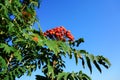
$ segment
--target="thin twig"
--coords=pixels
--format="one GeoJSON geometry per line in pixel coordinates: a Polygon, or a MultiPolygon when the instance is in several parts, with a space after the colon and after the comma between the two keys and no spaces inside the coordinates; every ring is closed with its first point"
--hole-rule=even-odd
{"type": "Polygon", "coordinates": [[[7,63],[8,67],[13,57],[13,54],[11,54],[9,59],[7,63]]]}

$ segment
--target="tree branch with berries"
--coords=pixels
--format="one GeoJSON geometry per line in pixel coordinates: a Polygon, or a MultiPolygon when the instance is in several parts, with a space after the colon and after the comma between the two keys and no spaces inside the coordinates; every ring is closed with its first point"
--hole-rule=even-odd
{"type": "Polygon", "coordinates": [[[21,78],[19,77],[23,76],[26,72],[27,76],[31,76],[33,72],[39,69],[41,70],[44,75],[38,74],[40,75],[36,75],[36,80],[75,80],[73,79],[80,80],[92,80],[89,76],[81,71],[75,72],[65,72],[64,70],[66,67],[65,60],[64,62],[63,57],[69,56],[68,57],[73,60],[73,56],[75,59],[76,65],[79,64],[79,59],[82,61],[81,64],[84,68],[88,67],[90,71],[91,74],[92,72],[92,65],[93,65],[97,68],[99,72],[102,72],[101,66],[103,66],[108,69],[111,65],[108,59],[101,55],[96,56],[92,54],[89,54],[89,52],[85,50],[78,50],[75,48],[80,46],[80,44],[84,42],[84,38],[80,38],[77,40],[75,40],[73,35],[71,34],[70,30],[68,30],[63,26],[59,26],[51,29],[44,32],[41,31],[41,29],[37,30],[33,29],[32,27],[34,23],[38,22],[36,15],[36,11],[35,8],[37,7],[39,8],[41,0],[1,0],[0,3],[0,23],[1,21],[0,28],[0,80],[14,80],[17,78],[21,78]]]}

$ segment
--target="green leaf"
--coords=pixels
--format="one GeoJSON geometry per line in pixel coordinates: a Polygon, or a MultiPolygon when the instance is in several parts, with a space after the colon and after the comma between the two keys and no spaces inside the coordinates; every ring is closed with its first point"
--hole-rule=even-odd
{"type": "MultiPolygon", "coordinates": [[[[7,76],[3,79],[5,80],[9,80],[9,76],[7,76]]],[[[12,79],[11,78],[11,80],[12,80],[12,79]]]]}
{"type": "Polygon", "coordinates": [[[78,38],[80,39],[73,41],[75,42],[70,42],[70,46],[71,44],[74,48],[74,46],[78,47],[83,41],[84,43],[84,39],[82,38],[78,38]]]}
{"type": "Polygon", "coordinates": [[[87,54],[88,57],[93,61],[95,57],[93,54],[87,54]]]}
{"type": "Polygon", "coordinates": [[[85,67],[85,62],[83,58],[81,58],[82,61],[82,65],[84,69],[85,67]]]}
{"type": "Polygon", "coordinates": [[[32,72],[31,73],[31,68],[30,68],[28,69],[27,70],[27,76],[31,76],[32,72]]]}
{"type": "Polygon", "coordinates": [[[75,73],[73,72],[72,71],[71,76],[73,79],[74,80],[75,76],[75,73]]]}
{"type": "Polygon", "coordinates": [[[96,61],[95,59],[93,62],[96,67],[99,71],[101,74],[102,71],[100,67],[96,61]]]}
{"type": "Polygon", "coordinates": [[[7,65],[5,59],[2,58],[4,57],[0,56],[0,68],[3,69],[3,72],[6,72],[7,69],[7,65]]]}
{"type": "Polygon", "coordinates": [[[106,58],[104,58],[104,60],[109,66],[110,68],[111,65],[110,61],[106,58]]]}
{"type": "Polygon", "coordinates": [[[74,80],[74,76],[73,78],[72,73],[70,73],[68,77],[68,80],[71,79],[69,80],[74,80]]]}
{"type": "Polygon", "coordinates": [[[35,4],[33,5],[38,6],[38,2],[32,1],[31,0],[31,4],[35,4]]]}
{"type": "Polygon", "coordinates": [[[36,80],[50,80],[48,78],[40,75],[36,75],[36,80]]]}
{"type": "Polygon", "coordinates": [[[8,31],[9,33],[14,32],[16,31],[13,29],[14,24],[11,22],[9,22],[9,27],[8,31]]]}
{"type": "Polygon", "coordinates": [[[18,76],[22,74],[19,70],[19,68],[17,68],[16,71],[17,77],[20,77],[18,76]]]}
{"type": "Polygon", "coordinates": [[[81,71],[79,71],[79,75],[78,76],[79,80],[92,80],[89,76],[81,71]]]}
{"type": "Polygon", "coordinates": [[[49,78],[50,76],[53,80],[54,76],[54,70],[53,66],[50,65],[50,61],[48,59],[47,69],[48,67],[48,71],[47,74],[49,78]]]}
{"type": "Polygon", "coordinates": [[[13,53],[15,50],[13,47],[6,45],[8,44],[1,43],[0,46],[0,48],[3,48],[3,52],[4,51],[9,54],[12,50],[13,53]]]}
{"type": "Polygon", "coordinates": [[[98,63],[104,66],[104,67],[108,69],[111,65],[111,64],[108,59],[103,57],[104,56],[96,56],[98,63]]]}
{"type": "Polygon", "coordinates": [[[85,54],[86,59],[88,67],[90,71],[91,74],[92,72],[91,60],[93,63],[94,59],[94,55],[90,54],[87,52],[87,54],[85,54]]]}
{"type": "Polygon", "coordinates": [[[14,76],[15,77],[16,77],[15,68],[13,71],[9,72],[10,77],[8,77],[12,80],[14,76]]]}
{"type": "Polygon", "coordinates": [[[19,61],[23,60],[22,59],[21,53],[18,49],[14,54],[14,55],[17,59],[19,61]]]}
{"type": "Polygon", "coordinates": [[[38,60],[38,67],[40,70],[41,64],[41,60],[38,60]]]}
{"type": "Polygon", "coordinates": [[[51,40],[46,40],[46,42],[45,42],[49,49],[51,50],[57,55],[58,52],[59,54],[60,50],[57,44],[58,44],[57,41],[51,40]]]}
{"type": "Polygon", "coordinates": [[[70,73],[67,72],[64,76],[64,80],[67,80],[70,73]]]}
{"type": "MultiPolygon", "coordinates": [[[[57,80],[62,80],[62,78],[67,74],[64,72],[60,73],[57,75],[57,80]]],[[[66,80],[68,79],[63,79],[66,80]]],[[[67,77],[67,76],[66,75],[66,77],[67,77]]]]}
{"type": "Polygon", "coordinates": [[[88,53],[84,50],[79,50],[80,54],[86,54],[88,53]]]}
{"type": "Polygon", "coordinates": [[[45,42],[45,39],[44,39],[39,36],[38,37],[38,41],[37,45],[40,46],[44,46],[45,42]]]}
{"type": "Polygon", "coordinates": [[[82,71],[79,71],[78,78],[81,80],[82,80],[82,71]]]}
{"type": "Polygon", "coordinates": [[[106,62],[104,63],[108,65],[108,69],[111,65],[110,61],[106,58],[102,56],[100,56],[103,61],[104,62],[106,62]]]}
{"type": "Polygon", "coordinates": [[[74,54],[75,60],[76,62],[76,66],[78,63],[78,55],[76,49],[73,54],[74,54]]]}
{"type": "Polygon", "coordinates": [[[86,58],[86,59],[88,67],[90,71],[91,74],[92,72],[92,68],[90,59],[87,55],[86,58]]]}
{"type": "Polygon", "coordinates": [[[54,78],[54,74],[53,67],[49,65],[48,66],[48,75],[50,78],[50,75],[53,79],[54,78]],[[52,73],[52,76],[51,75],[52,73]]]}
{"type": "Polygon", "coordinates": [[[59,41],[58,40],[59,43],[58,44],[61,48],[64,53],[68,53],[69,56],[73,55],[71,53],[71,51],[72,51],[69,45],[67,45],[67,43],[59,41]]]}
{"type": "Polygon", "coordinates": [[[81,38],[75,41],[77,44],[76,46],[78,47],[80,44],[81,43],[85,41],[83,40],[85,39],[81,38]]]}
{"type": "Polygon", "coordinates": [[[92,80],[89,76],[83,73],[82,76],[83,80],[85,79],[86,80],[92,80]]]}
{"type": "Polygon", "coordinates": [[[26,71],[26,70],[25,66],[20,66],[19,68],[18,66],[20,73],[25,73],[26,71]]]}
{"type": "Polygon", "coordinates": [[[8,18],[8,9],[5,7],[6,6],[0,3],[0,8],[1,6],[0,13],[1,11],[5,14],[3,15],[8,18]]]}

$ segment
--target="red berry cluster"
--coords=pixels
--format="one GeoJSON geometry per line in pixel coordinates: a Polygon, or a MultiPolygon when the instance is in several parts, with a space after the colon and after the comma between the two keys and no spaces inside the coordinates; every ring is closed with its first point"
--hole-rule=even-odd
{"type": "Polygon", "coordinates": [[[44,31],[44,36],[46,36],[50,38],[50,39],[54,39],[63,41],[70,40],[68,41],[73,41],[74,39],[73,35],[71,34],[69,30],[67,30],[62,26],[61,26],[54,28],[46,31],[45,33],[44,31]]]}

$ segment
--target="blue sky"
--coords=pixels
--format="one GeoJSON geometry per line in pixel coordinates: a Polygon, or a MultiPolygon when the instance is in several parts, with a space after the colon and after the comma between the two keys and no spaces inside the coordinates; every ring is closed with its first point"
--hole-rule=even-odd
{"type": "MultiPolygon", "coordinates": [[[[84,38],[85,39],[85,43],[82,43],[78,49],[84,49],[91,53],[95,55],[102,55],[108,58],[110,61],[112,65],[108,70],[103,67],[102,66],[103,72],[101,75],[97,70],[97,69],[93,67],[93,72],[91,75],[87,67],[85,68],[87,69],[82,69],[81,64],[81,63],[77,66],[75,66],[74,58],[73,60],[66,59],[66,61],[67,69],[64,71],[76,71],[83,70],[83,72],[85,72],[89,75],[90,75],[93,80],[117,80],[119,79],[120,71],[120,60],[119,62],[120,56],[120,34],[120,0],[42,0],[41,8],[37,10],[37,17],[39,18],[41,27],[42,27],[42,30],[45,31],[54,27],[57,26],[63,25],[64,26],[69,30],[71,30],[72,34],[76,37],[74,38],[77,39],[80,37],[84,38]]],[[[35,80],[35,75],[40,73],[41,74],[39,70],[35,72],[34,72],[32,76],[30,77],[28,77],[24,76],[16,80],[35,80]]]]}

